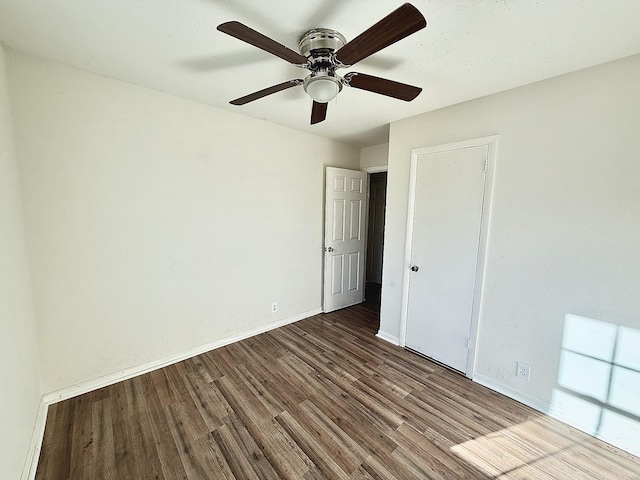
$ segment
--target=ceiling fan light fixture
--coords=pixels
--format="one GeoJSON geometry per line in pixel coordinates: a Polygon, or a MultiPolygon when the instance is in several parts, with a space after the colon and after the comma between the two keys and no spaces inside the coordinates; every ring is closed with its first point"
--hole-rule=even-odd
{"type": "Polygon", "coordinates": [[[337,96],[337,94],[342,90],[342,82],[334,76],[332,76],[328,75],[311,75],[306,78],[303,85],[305,92],[315,101],[319,103],[327,103],[337,96]]]}

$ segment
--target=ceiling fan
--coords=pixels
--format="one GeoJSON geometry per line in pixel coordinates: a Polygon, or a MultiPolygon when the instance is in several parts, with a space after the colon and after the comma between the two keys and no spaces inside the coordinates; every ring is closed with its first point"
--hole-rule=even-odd
{"type": "Polygon", "coordinates": [[[242,105],[289,88],[302,85],[305,91],[313,100],[311,116],[311,125],[321,122],[326,119],[327,103],[337,96],[344,85],[388,96],[410,102],[420,94],[421,88],[390,80],[357,72],[350,72],[342,76],[336,73],[336,69],[349,67],[378,51],[418,31],[426,26],[426,21],[420,12],[411,4],[405,3],[348,43],[344,36],[335,30],[323,28],[317,28],[307,31],[300,39],[298,45],[300,54],[266,36],[237,21],[232,21],[220,24],[218,30],[279,57],[298,67],[304,68],[312,72],[303,79],[293,79],[255,92],[231,101],[232,105],[242,105]]]}

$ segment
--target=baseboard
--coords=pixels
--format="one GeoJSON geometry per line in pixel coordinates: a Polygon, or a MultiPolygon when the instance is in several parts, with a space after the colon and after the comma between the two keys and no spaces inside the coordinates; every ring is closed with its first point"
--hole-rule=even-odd
{"type": "Polygon", "coordinates": [[[379,338],[395,345],[397,346],[401,345],[398,337],[391,335],[381,331],[379,331],[375,336],[379,338]]]}
{"type": "Polygon", "coordinates": [[[506,396],[528,406],[540,412],[553,416],[552,413],[550,404],[539,399],[531,396],[507,386],[499,383],[489,377],[477,373],[473,375],[472,380],[477,383],[490,389],[496,392],[506,396]]]}
{"type": "Polygon", "coordinates": [[[35,477],[43,439],[49,405],[101,388],[150,372],[206,352],[301,320],[322,313],[322,308],[317,308],[249,331],[242,334],[198,346],[180,353],[141,365],[125,369],[48,393],[42,396],[33,432],[22,475],[20,480],[33,480],[35,477]]]}
{"type": "Polygon", "coordinates": [[[490,378],[480,374],[476,374],[473,378],[475,382],[501,394],[513,399],[579,430],[625,451],[635,455],[640,454],[640,450],[637,446],[638,442],[637,435],[633,438],[618,435],[614,436],[609,436],[605,434],[600,434],[576,420],[575,415],[569,412],[547,402],[531,396],[499,383],[490,378]]]}
{"type": "Polygon", "coordinates": [[[32,434],[32,436],[22,473],[21,480],[33,480],[35,477],[39,458],[43,440],[48,408],[48,405],[44,402],[44,398],[41,397],[37,415],[32,434]]]}
{"type": "Polygon", "coordinates": [[[322,313],[322,308],[317,308],[283,320],[277,321],[241,334],[205,344],[190,349],[155,361],[125,369],[51,392],[43,396],[44,404],[48,405],[80,395],[144,374],[221,347],[286,325],[322,313]]]}

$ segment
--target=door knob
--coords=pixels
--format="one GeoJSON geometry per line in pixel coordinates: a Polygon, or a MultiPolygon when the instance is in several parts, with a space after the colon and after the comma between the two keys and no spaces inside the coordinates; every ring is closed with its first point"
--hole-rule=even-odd
{"type": "Polygon", "coordinates": [[[415,265],[411,266],[411,271],[414,272],[418,272],[419,268],[419,266],[418,265],[415,265]]]}
{"type": "Polygon", "coordinates": [[[325,247],[325,251],[328,252],[332,252],[334,251],[333,247],[332,247],[328,246],[330,247],[325,247]]]}

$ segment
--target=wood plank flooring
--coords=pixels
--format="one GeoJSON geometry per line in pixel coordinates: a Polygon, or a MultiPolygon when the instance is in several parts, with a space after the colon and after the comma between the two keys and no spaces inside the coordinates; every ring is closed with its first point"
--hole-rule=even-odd
{"type": "Polygon", "coordinates": [[[377,339],[377,311],[365,304],[329,314],[319,315],[207,353],[174,365],[50,406],[36,479],[303,479],[401,480],[406,479],[640,479],[640,459],[610,446],[404,350],[377,339]]]}

